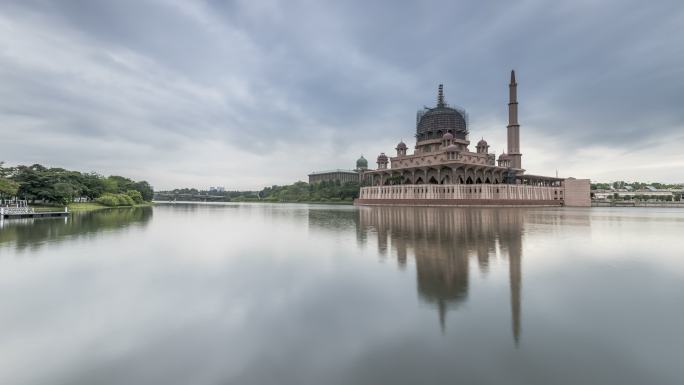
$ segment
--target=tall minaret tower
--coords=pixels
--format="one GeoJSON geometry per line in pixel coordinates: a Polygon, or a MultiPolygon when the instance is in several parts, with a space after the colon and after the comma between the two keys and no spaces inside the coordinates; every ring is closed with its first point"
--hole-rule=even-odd
{"type": "Polygon", "coordinates": [[[517,87],[514,69],[513,71],[512,69],[509,87],[509,123],[507,127],[507,146],[508,154],[511,159],[511,167],[517,169],[522,169],[521,163],[520,142],[520,137],[518,119],[517,87]]]}

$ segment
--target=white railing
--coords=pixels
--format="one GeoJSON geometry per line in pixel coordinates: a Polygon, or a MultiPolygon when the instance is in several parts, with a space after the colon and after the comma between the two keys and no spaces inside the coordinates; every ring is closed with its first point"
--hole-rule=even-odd
{"type": "Polygon", "coordinates": [[[460,199],[491,200],[563,200],[563,187],[558,186],[554,187],[541,186],[498,184],[445,185],[427,185],[407,185],[375,186],[361,187],[359,199],[460,199]]]}
{"type": "Polygon", "coordinates": [[[0,208],[0,213],[7,215],[29,214],[34,212],[34,209],[29,207],[4,207],[0,208]]]}

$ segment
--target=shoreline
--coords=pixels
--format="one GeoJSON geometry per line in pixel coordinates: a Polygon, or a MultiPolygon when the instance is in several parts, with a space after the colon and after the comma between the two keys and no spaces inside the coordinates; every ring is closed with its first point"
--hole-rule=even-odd
{"type": "Polygon", "coordinates": [[[632,201],[606,202],[600,202],[592,201],[591,207],[600,207],[607,208],[605,207],[626,208],[684,208],[684,202],[636,202],[632,201]]]}
{"type": "Polygon", "coordinates": [[[354,206],[353,201],[269,201],[265,200],[245,201],[170,201],[154,200],[153,204],[159,203],[160,204],[189,204],[194,203],[203,204],[210,203],[214,204],[237,203],[248,203],[271,204],[309,204],[332,205],[341,205],[354,206]]]}
{"type": "Polygon", "coordinates": [[[76,212],[87,212],[100,210],[104,209],[125,208],[145,207],[154,205],[154,202],[147,202],[139,204],[124,206],[106,206],[98,203],[90,202],[85,203],[72,203],[65,206],[63,205],[32,205],[28,206],[39,212],[41,211],[58,210],[64,210],[64,207],[67,207],[70,214],[76,212]]]}

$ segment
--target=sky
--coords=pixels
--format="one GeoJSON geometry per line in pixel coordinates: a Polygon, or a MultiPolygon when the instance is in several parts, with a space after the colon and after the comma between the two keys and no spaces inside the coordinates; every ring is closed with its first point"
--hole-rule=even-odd
{"type": "Polygon", "coordinates": [[[59,1],[3,0],[0,4],[0,159],[10,165],[33,163],[147,180],[157,189],[221,186],[231,189],[254,189],[306,179],[310,171],[352,167],[362,153],[373,167],[378,153],[395,154],[394,146],[402,139],[413,147],[416,110],[435,104],[438,83],[444,83],[446,101],[468,111],[471,142],[484,137],[497,155],[505,148],[509,70],[516,69],[523,167],[531,174],[571,176],[599,181],[625,180],[684,182],[684,4],[680,0],[666,1],[620,0],[584,1],[313,1],[63,0],[59,1]]]}

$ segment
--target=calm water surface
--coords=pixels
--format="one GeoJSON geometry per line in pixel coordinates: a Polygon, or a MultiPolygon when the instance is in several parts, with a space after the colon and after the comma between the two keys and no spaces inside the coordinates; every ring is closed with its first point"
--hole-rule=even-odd
{"type": "Polygon", "coordinates": [[[684,211],[675,209],[563,209],[356,208],[345,206],[238,204],[177,204],[143,208],[99,211],[61,219],[4,222],[0,231],[0,384],[422,384],[457,383],[496,384],[684,384],[684,211]]]}

